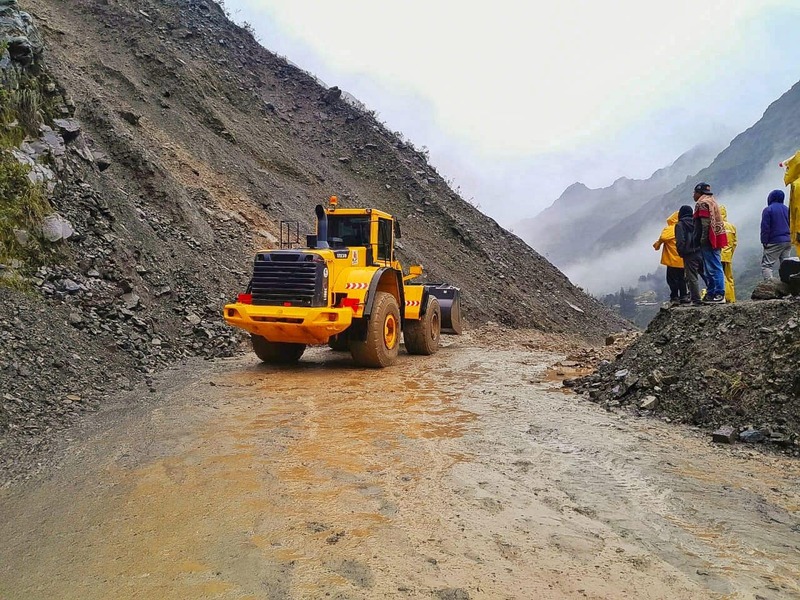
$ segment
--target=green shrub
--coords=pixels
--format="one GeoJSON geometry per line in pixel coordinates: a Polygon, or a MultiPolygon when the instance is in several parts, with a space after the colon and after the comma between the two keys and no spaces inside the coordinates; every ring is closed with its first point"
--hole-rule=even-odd
{"type": "Polygon", "coordinates": [[[39,126],[44,122],[41,114],[42,102],[42,96],[38,90],[31,87],[12,91],[10,95],[10,104],[15,114],[19,124],[25,134],[32,136],[38,136],[39,132],[39,126]]]}
{"type": "MultiPolygon", "coordinates": [[[[42,264],[46,263],[53,253],[41,236],[41,224],[44,217],[52,211],[43,186],[32,183],[28,177],[29,167],[21,164],[9,152],[0,150],[0,196],[3,200],[0,204],[0,263],[11,265],[16,261],[21,262],[20,272],[31,272],[42,264]],[[25,230],[28,234],[28,242],[21,245],[15,234],[15,230],[25,230]]],[[[3,282],[8,283],[4,277],[3,282]]]]}
{"type": "Polygon", "coordinates": [[[4,88],[0,88],[0,149],[6,149],[19,146],[25,138],[25,131],[20,125],[18,120],[12,107],[11,92],[4,88]]]}
{"type": "Polygon", "coordinates": [[[49,80],[45,74],[35,76],[25,72],[21,73],[12,68],[3,72],[0,81],[0,148],[9,148],[18,146],[26,136],[39,137],[39,126],[45,123],[50,124],[59,114],[60,98],[57,93],[48,94],[43,91],[49,80]]]}
{"type": "MultiPolygon", "coordinates": [[[[27,285],[24,277],[56,255],[56,251],[41,237],[41,224],[44,217],[52,212],[44,186],[35,184],[28,177],[30,168],[20,163],[8,150],[19,146],[29,136],[36,139],[40,133],[40,126],[45,123],[50,124],[59,113],[61,98],[57,92],[46,92],[51,81],[44,71],[37,69],[22,70],[13,67],[0,71],[0,263],[14,268],[3,270],[0,279],[0,286],[21,289],[27,285]],[[26,231],[28,240],[21,244],[14,230],[26,231]]],[[[0,57],[6,51],[7,44],[0,40],[0,57]]]]}

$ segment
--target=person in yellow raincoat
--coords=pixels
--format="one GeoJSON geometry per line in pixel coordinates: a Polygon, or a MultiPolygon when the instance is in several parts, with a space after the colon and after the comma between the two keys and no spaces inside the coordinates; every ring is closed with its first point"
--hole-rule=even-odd
{"type": "Polygon", "coordinates": [[[667,226],[663,229],[659,238],[653,245],[655,251],[662,249],[661,264],[667,267],[666,280],[670,290],[670,302],[671,306],[690,303],[684,272],[684,262],[677,252],[675,230],[675,226],[678,222],[678,210],[667,218],[667,226]]]}
{"type": "Polygon", "coordinates": [[[728,243],[721,251],[721,259],[725,282],[725,301],[728,303],[735,303],[735,287],[732,268],[733,255],[737,245],[737,231],[735,226],[728,221],[727,216],[727,211],[724,205],[719,206],[727,236],[728,243]]]}
{"type": "Polygon", "coordinates": [[[786,169],[784,180],[785,184],[790,187],[790,199],[789,204],[791,241],[795,248],[796,253],[800,256],[800,150],[793,157],[780,164],[786,169]]]}

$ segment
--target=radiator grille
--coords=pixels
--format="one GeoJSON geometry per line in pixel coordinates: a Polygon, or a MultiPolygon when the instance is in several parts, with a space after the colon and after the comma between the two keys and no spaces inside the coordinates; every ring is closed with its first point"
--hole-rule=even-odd
{"type": "Polygon", "coordinates": [[[324,304],[322,289],[322,272],[325,263],[313,262],[314,255],[300,252],[277,252],[259,254],[256,258],[250,287],[254,305],[320,306],[324,304]]]}

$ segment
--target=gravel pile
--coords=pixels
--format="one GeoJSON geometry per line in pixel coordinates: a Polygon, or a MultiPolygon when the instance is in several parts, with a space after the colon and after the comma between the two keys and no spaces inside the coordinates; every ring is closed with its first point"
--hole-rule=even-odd
{"type": "Polygon", "coordinates": [[[746,442],[771,444],[800,456],[800,305],[800,300],[794,299],[746,302],[722,306],[662,310],[643,334],[614,361],[603,362],[594,374],[564,383],[609,409],[628,407],[638,413],[656,415],[668,420],[696,425],[711,430],[729,427],[733,432],[732,439],[746,442]]]}

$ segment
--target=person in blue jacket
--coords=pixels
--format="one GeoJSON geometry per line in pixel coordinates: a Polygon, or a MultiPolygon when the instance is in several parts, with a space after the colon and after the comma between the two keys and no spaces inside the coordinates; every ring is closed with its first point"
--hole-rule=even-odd
{"type": "Polygon", "coordinates": [[[791,241],[789,223],[789,211],[784,203],[785,193],[781,190],[774,190],[768,194],[767,206],[762,212],[760,237],[763,248],[763,252],[761,264],[762,275],[765,280],[773,277],[773,268],[777,260],[778,268],[781,262],[790,256],[791,248],[791,241]]]}

